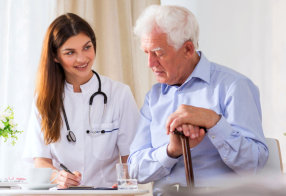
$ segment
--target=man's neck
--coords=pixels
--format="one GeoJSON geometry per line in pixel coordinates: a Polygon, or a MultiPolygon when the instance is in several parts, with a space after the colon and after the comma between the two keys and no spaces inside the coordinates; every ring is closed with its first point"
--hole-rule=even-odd
{"type": "Polygon", "coordinates": [[[187,64],[188,64],[187,69],[185,71],[185,75],[184,79],[185,77],[184,81],[181,81],[183,82],[176,84],[171,85],[174,86],[181,86],[189,77],[192,73],[199,62],[200,61],[200,57],[195,51],[195,53],[192,58],[191,58],[187,64]]]}
{"type": "Polygon", "coordinates": [[[193,58],[190,59],[190,66],[191,64],[190,69],[190,74],[189,75],[191,75],[191,73],[192,73],[199,62],[200,61],[200,57],[197,53],[196,51],[193,57],[193,58]]]}

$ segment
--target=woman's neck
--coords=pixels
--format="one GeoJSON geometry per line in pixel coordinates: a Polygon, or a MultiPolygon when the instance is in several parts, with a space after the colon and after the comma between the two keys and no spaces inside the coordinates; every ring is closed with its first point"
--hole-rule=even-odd
{"type": "Polygon", "coordinates": [[[77,93],[81,92],[81,90],[80,85],[77,85],[73,84],[73,91],[77,93]]]}
{"type": "Polygon", "coordinates": [[[93,74],[92,70],[89,75],[88,73],[88,76],[84,78],[66,78],[67,82],[71,84],[72,86],[73,84],[73,91],[76,92],[82,92],[81,89],[81,87],[80,86],[86,83],[92,78],[93,74]]]}

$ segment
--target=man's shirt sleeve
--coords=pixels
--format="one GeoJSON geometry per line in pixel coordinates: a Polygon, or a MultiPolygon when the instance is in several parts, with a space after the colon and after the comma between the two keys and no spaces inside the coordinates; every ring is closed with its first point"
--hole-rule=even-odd
{"type": "Polygon", "coordinates": [[[137,179],[141,183],[146,183],[158,180],[164,177],[169,174],[170,174],[172,167],[176,164],[178,160],[172,158],[167,155],[167,144],[161,146],[157,148],[153,148],[151,140],[150,125],[151,118],[148,101],[148,95],[147,93],[144,104],[140,112],[141,113],[141,117],[137,134],[136,135],[131,146],[130,155],[128,160],[129,168],[130,173],[132,177],[137,179]]]}
{"type": "Polygon", "coordinates": [[[255,173],[258,169],[262,169],[268,158],[268,149],[265,143],[262,127],[261,111],[259,97],[259,92],[257,88],[253,83],[246,79],[242,79],[232,84],[223,100],[223,104],[224,108],[222,109],[223,113],[219,122],[212,128],[208,130],[208,136],[210,140],[216,148],[225,164],[237,173],[255,173]]]}

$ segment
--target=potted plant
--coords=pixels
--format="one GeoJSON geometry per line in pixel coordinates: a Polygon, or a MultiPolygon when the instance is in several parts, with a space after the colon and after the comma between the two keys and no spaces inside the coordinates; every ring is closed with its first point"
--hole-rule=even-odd
{"type": "Polygon", "coordinates": [[[4,142],[7,142],[9,138],[10,141],[11,139],[11,144],[14,145],[15,145],[17,139],[18,139],[17,135],[23,132],[16,129],[17,125],[17,124],[14,123],[14,112],[12,107],[8,106],[7,108],[2,111],[0,111],[0,138],[4,138],[4,142]]]}

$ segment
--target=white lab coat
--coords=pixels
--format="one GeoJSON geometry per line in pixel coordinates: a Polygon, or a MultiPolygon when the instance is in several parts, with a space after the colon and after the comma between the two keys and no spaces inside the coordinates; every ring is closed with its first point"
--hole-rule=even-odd
{"type": "Polygon", "coordinates": [[[66,83],[64,91],[64,105],[70,129],[76,136],[76,143],[68,142],[66,136],[68,132],[62,115],[62,120],[61,139],[57,142],[45,146],[40,126],[40,116],[34,104],[33,108],[30,123],[27,135],[26,144],[24,155],[25,159],[31,161],[36,157],[51,158],[55,167],[61,169],[58,164],[62,163],[72,171],[79,171],[82,175],[82,180],[81,184],[85,185],[100,186],[105,186],[109,187],[117,182],[116,177],[115,165],[119,160],[119,156],[124,156],[129,154],[129,147],[132,141],[136,131],[136,127],[139,117],[138,109],[131,92],[128,86],[100,75],[102,85],[101,89],[107,96],[107,105],[104,116],[102,117],[104,105],[102,95],[95,96],[91,108],[91,120],[92,130],[89,124],[89,100],[91,95],[98,90],[98,80],[95,75],[85,84],[80,86],[82,93],[75,93],[71,84],[66,83]],[[103,130],[107,131],[117,129],[109,133],[99,134],[87,134],[86,130],[98,131],[103,130]]]}

